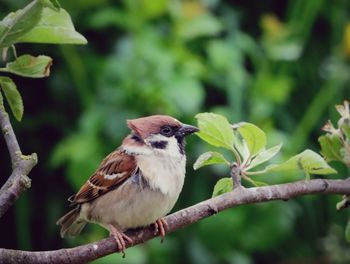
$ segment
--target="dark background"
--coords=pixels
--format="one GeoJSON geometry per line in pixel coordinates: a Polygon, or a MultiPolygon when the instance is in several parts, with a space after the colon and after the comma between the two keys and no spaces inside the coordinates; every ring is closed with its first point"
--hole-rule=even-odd
{"type": "MultiPolygon", "coordinates": [[[[0,221],[0,246],[26,250],[46,250],[79,245],[105,237],[109,233],[95,225],[89,225],[78,238],[61,239],[55,222],[68,208],[67,197],[77,191],[95,169],[103,157],[116,148],[127,133],[126,119],[158,113],[172,115],[184,122],[195,124],[195,113],[209,111],[223,114],[232,122],[247,121],[258,125],[268,134],[268,146],[283,142],[283,153],[273,161],[278,162],[307,148],[319,151],[317,139],[326,120],[339,118],[333,106],[349,98],[350,18],[350,2],[345,0],[323,1],[318,0],[264,1],[229,1],[207,0],[200,1],[132,0],[128,1],[96,0],[75,1],[61,0],[61,4],[71,15],[76,29],[90,41],[86,46],[65,46],[22,44],[17,45],[17,54],[50,55],[54,61],[50,78],[44,79],[30,79],[13,77],[23,97],[25,110],[23,121],[19,123],[10,116],[24,154],[35,152],[39,155],[39,164],[31,171],[32,188],[24,194],[0,221]]],[[[316,195],[283,202],[275,202],[237,207],[169,235],[163,245],[156,239],[127,250],[127,258],[123,260],[118,253],[101,259],[94,263],[252,263],[350,263],[349,245],[345,242],[344,229],[349,217],[349,212],[336,213],[335,206],[340,197],[316,195]]],[[[193,135],[187,140],[188,165],[185,186],[175,210],[194,204],[210,197],[215,182],[220,178],[229,175],[227,169],[219,166],[193,171],[192,165],[198,155],[210,147],[193,135]]],[[[5,182],[11,171],[10,162],[4,140],[0,138],[0,182],[5,182]]],[[[271,184],[302,179],[304,175],[292,174],[268,174],[258,178],[271,184]]],[[[0,4],[0,17],[25,5],[30,1],[2,0],[0,4]]],[[[349,172],[339,164],[332,164],[340,173],[329,178],[345,178],[349,172]]]]}

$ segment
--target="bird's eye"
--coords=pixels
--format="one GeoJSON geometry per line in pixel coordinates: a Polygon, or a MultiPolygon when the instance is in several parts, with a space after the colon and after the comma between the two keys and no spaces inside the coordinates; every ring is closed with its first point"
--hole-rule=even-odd
{"type": "Polygon", "coordinates": [[[163,126],[160,131],[161,134],[165,136],[169,137],[173,135],[173,131],[171,127],[169,126],[163,126]]]}

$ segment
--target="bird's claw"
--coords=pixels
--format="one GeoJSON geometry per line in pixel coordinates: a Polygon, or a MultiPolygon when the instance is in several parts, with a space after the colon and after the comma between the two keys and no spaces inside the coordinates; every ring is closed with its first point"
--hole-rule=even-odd
{"type": "Polygon", "coordinates": [[[155,231],[154,234],[159,234],[159,235],[161,238],[161,243],[163,243],[165,235],[168,229],[168,223],[162,218],[159,219],[158,218],[154,224],[155,231]]]}
{"type": "Polygon", "coordinates": [[[122,252],[122,257],[125,258],[126,241],[130,243],[131,244],[133,244],[133,240],[128,236],[122,232],[112,225],[109,225],[110,234],[114,237],[115,240],[117,245],[118,251],[122,252]]]}

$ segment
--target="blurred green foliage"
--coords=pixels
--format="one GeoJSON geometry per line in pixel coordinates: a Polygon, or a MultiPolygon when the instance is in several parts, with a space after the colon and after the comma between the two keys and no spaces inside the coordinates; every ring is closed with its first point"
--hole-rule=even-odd
{"type": "MultiPolygon", "coordinates": [[[[26,80],[20,77],[14,78],[23,96],[26,113],[21,123],[14,125],[24,152],[38,152],[40,162],[30,176],[33,180],[32,189],[19,199],[14,209],[1,219],[1,227],[5,235],[0,238],[0,246],[25,249],[43,250],[78,245],[104,237],[108,234],[96,225],[89,225],[78,238],[62,240],[55,222],[68,208],[67,197],[75,192],[96,168],[102,158],[117,147],[128,132],[125,119],[157,113],[170,114],[187,123],[195,123],[194,115],[199,112],[208,111],[224,114],[231,122],[248,121],[259,126],[267,133],[270,147],[283,142],[286,157],[308,148],[319,151],[317,139],[326,120],[338,118],[333,106],[350,97],[349,80],[350,36],[350,2],[343,0],[328,2],[322,0],[258,1],[230,1],[208,0],[197,1],[95,0],[73,1],[61,0],[60,4],[71,14],[76,29],[88,39],[89,44],[83,47],[18,45],[17,50],[36,55],[45,53],[53,57],[52,75],[47,80],[26,80]]],[[[131,263],[255,263],[349,263],[349,246],[344,239],[344,229],[349,217],[348,212],[337,213],[334,208],[339,197],[312,196],[289,201],[244,206],[231,209],[168,236],[162,245],[157,239],[127,250],[127,261],[131,263]]],[[[228,170],[218,165],[193,173],[192,164],[199,154],[211,149],[195,137],[191,137],[187,146],[188,164],[186,183],[175,210],[185,207],[210,197],[214,185],[218,178],[228,176],[228,170]]],[[[302,179],[303,175],[289,174],[268,174],[258,179],[271,183],[302,179]]],[[[0,4],[0,16],[4,17],[10,11],[24,6],[28,0],[2,0],[0,4]]],[[[10,170],[6,149],[1,147],[1,174],[7,176],[10,170]]],[[[114,254],[93,263],[120,263],[125,261],[118,254],[114,254]]],[[[348,170],[334,163],[339,173],[336,177],[347,177],[348,170]]],[[[276,159],[286,160],[283,154],[276,159]]]]}

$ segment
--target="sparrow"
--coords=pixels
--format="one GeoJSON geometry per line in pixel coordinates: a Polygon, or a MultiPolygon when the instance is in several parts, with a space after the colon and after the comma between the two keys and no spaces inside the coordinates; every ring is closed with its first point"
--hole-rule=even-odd
{"type": "Polygon", "coordinates": [[[185,149],[185,136],[198,131],[197,127],[185,124],[170,116],[162,115],[155,115],[126,121],[131,133],[123,141],[121,146],[104,158],[99,167],[80,189],[77,193],[68,199],[74,208],[57,221],[57,225],[61,226],[61,237],[78,235],[87,223],[95,223],[107,229],[115,239],[118,249],[125,257],[126,242],[133,243],[132,239],[125,234],[125,230],[154,224],[155,232],[161,236],[163,241],[167,228],[167,224],[163,217],[170,212],[177,200],[184,184],[186,160],[185,149]]]}

